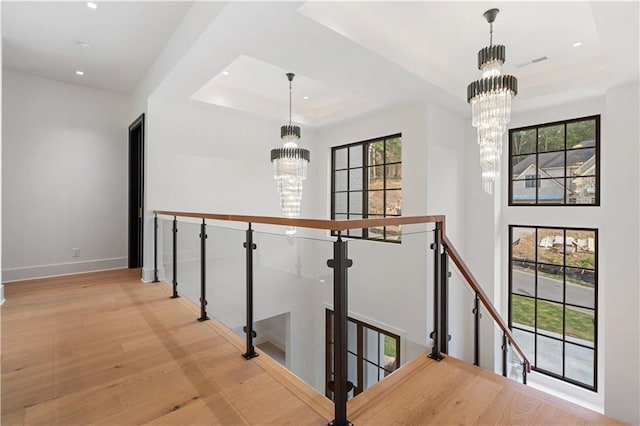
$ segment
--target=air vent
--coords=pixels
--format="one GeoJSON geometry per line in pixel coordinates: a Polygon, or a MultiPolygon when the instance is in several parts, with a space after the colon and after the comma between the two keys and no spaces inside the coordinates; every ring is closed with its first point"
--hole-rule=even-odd
{"type": "Polygon", "coordinates": [[[544,56],[534,59],[531,60],[532,63],[538,63],[544,61],[548,59],[546,56],[544,56]]]}
{"type": "Polygon", "coordinates": [[[541,56],[543,57],[536,58],[524,63],[518,64],[517,63],[516,68],[522,68],[530,65],[548,60],[548,57],[544,56],[541,56]]]}

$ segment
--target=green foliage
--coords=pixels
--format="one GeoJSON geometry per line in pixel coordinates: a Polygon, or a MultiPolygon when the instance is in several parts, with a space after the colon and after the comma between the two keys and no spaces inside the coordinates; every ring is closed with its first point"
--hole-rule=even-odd
{"type": "MultiPolygon", "coordinates": [[[[593,315],[570,308],[566,308],[566,335],[572,337],[594,342],[594,328],[593,315]]],[[[563,313],[562,306],[554,303],[538,300],[538,322],[537,326],[539,331],[545,330],[562,335],[563,313]]],[[[535,327],[535,299],[512,295],[512,322],[532,327],[535,327]]]]}

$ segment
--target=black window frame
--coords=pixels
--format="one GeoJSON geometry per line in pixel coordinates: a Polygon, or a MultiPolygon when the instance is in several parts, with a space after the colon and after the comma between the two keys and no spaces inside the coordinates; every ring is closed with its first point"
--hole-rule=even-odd
{"type": "MultiPolygon", "coordinates": [[[[387,214],[387,191],[402,191],[402,184],[397,188],[387,188],[387,167],[393,165],[402,165],[402,155],[399,161],[387,162],[386,153],[386,140],[399,139],[402,147],[402,132],[389,135],[352,143],[331,147],[331,220],[335,220],[337,215],[346,215],[348,219],[367,219],[371,216],[378,217],[400,217],[402,213],[396,214],[387,214]],[[370,190],[368,186],[367,170],[372,167],[381,167],[383,171],[383,188],[375,191],[381,191],[383,195],[383,213],[379,215],[369,214],[368,202],[370,190]],[[371,144],[382,142],[385,157],[382,163],[371,165],[366,151],[371,144]],[[362,190],[350,191],[349,170],[357,169],[362,168],[362,190]],[[351,213],[349,197],[352,192],[361,192],[362,196],[361,213],[351,213]],[[350,156],[351,147],[362,146],[362,166],[351,167],[350,156]],[[336,191],[336,172],[347,170],[347,191],[336,191]],[[347,212],[336,212],[336,193],[347,193],[347,212]],[[346,149],[347,155],[347,168],[336,169],[336,151],[346,149]]],[[[352,230],[342,231],[343,237],[401,244],[402,240],[401,226],[398,226],[400,230],[395,239],[389,238],[387,227],[382,227],[383,237],[372,237],[368,228],[362,228],[359,235],[352,230]]],[[[331,231],[331,235],[337,235],[337,231],[331,231]]]]}
{"type": "Polygon", "coordinates": [[[533,334],[534,342],[533,359],[530,359],[532,370],[571,384],[594,392],[598,391],[598,337],[599,307],[598,294],[599,268],[599,228],[549,226],[535,225],[509,225],[509,258],[508,281],[508,325],[511,330],[515,329],[521,332],[533,334]],[[539,265],[560,266],[538,261],[539,243],[538,233],[539,229],[551,229],[562,230],[565,245],[568,231],[585,231],[594,233],[594,264],[593,268],[594,278],[594,308],[567,303],[567,268],[580,269],[571,265],[567,266],[566,248],[563,255],[563,263],[561,267],[563,271],[563,302],[538,297],[538,276],[539,265]],[[534,297],[516,293],[517,296],[534,300],[534,324],[533,331],[518,327],[513,325],[513,311],[512,307],[513,285],[513,270],[514,260],[517,262],[533,264],[534,274],[534,297]],[[593,310],[593,348],[566,339],[566,306],[578,308],[593,310]],[[566,344],[582,347],[593,351],[593,386],[568,377],[566,377],[566,344]],[[537,320],[538,322],[537,307],[538,301],[561,305],[563,314],[562,324],[562,339],[543,333],[538,333],[537,320]],[[562,375],[544,369],[537,366],[538,350],[537,336],[542,336],[546,338],[562,342],[562,375]],[[535,260],[525,259],[514,259],[513,253],[513,228],[535,229],[535,260]]]}
{"type": "MultiPolygon", "coordinates": [[[[354,318],[348,316],[348,323],[353,323],[356,328],[356,353],[348,348],[347,353],[356,357],[356,369],[357,383],[354,383],[353,392],[353,398],[365,390],[363,384],[366,364],[375,365],[378,371],[378,383],[387,375],[392,373],[400,368],[401,360],[401,337],[396,334],[354,318]],[[365,357],[364,344],[366,329],[368,329],[378,333],[378,337],[382,336],[391,338],[395,340],[396,355],[393,369],[391,370],[384,367],[384,363],[380,359],[380,339],[378,339],[378,358],[375,362],[365,357]],[[383,377],[380,377],[380,369],[385,372],[383,377]]],[[[325,307],[325,396],[333,401],[333,390],[331,384],[333,377],[333,365],[332,361],[333,351],[333,310],[325,307]]]]}
{"type": "Polygon", "coordinates": [[[601,202],[601,184],[600,180],[601,174],[600,160],[601,132],[601,114],[544,123],[517,128],[509,129],[508,148],[508,161],[509,165],[508,184],[508,206],[513,207],[564,206],[571,207],[599,207],[601,202]],[[596,168],[595,181],[595,203],[568,203],[567,187],[568,181],[572,176],[566,176],[567,158],[567,153],[573,151],[586,148],[575,148],[567,149],[566,130],[567,125],[572,123],[591,120],[595,120],[595,164],[596,168]],[[524,131],[536,129],[536,151],[528,155],[536,155],[536,167],[537,169],[538,159],[540,154],[559,152],[564,152],[564,176],[556,179],[542,177],[537,179],[536,194],[534,202],[518,202],[514,200],[513,186],[514,182],[522,181],[526,182],[526,180],[514,180],[513,175],[513,157],[525,154],[517,154],[513,153],[513,133],[524,131]],[[539,129],[549,127],[558,126],[564,125],[564,148],[560,150],[538,151],[538,139],[539,129]],[[539,195],[539,190],[542,179],[562,181],[564,190],[563,202],[540,202],[539,195]]]}

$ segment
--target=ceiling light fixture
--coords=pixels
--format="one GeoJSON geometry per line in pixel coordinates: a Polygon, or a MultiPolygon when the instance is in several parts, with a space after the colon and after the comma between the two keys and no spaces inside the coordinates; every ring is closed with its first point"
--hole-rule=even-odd
{"type": "Polygon", "coordinates": [[[308,100],[310,98],[308,96],[304,96],[303,98],[304,100],[308,100]]]}
{"type": "Polygon", "coordinates": [[[229,72],[227,71],[222,71],[222,73],[224,76],[228,76],[229,74],[229,72]]]}
{"type": "Polygon", "coordinates": [[[97,5],[95,2],[88,1],[86,4],[87,7],[96,10],[98,6],[97,5]]]}
{"type": "MultiPolygon", "coordinates": [[[[274,166],[274,177],[277,183],[277,188],[280,195],[280,204],[284,217],[298,217],[300,214],[303,186],[303,182],[307,176],[307,170],[310,159],[310,151],[298,147],[297,142],[300,137],[300,127],[292,124],[292,81],[295,76],[293,73],[286,73],[289,83],[289,123],[281,127],[281,138],[284,143],[282,147],[271,150],[271,160],[274,166]]],[[[285,232],[289,235],[296,234],[296,227],[291,227],[285,232]]]]}
{"type": "Polygon", "coordinates": [[[493,45],[493,23],[499,11],[495,8],[486,11],[483,15],[489,24],[490,28],[490,45],[478,51],[478,67],[482,72],[482,78],[469,84],[467,88],[467,99],[472,108],[472,125],[477,128],[477,140],[480,147],[480,160],[482,172],[482,179],[484,190],[489,194],[493,194],[493,184],[499,176],[502,145],[502,138],[511,115],[511,100],[517,93],[517,80],[514,76],[501,74],[500,68],[505,61],[506,49],[504,45],[493,45]]]}
{"type": "Polygon", "coordinates": [[[580,42],[577,42],[573,43],[573,47],[578,47],[582,45],[582,42],[578,41],[580,42]]]}
{"type": "Polygon", "coordinates": [[[76,70],[75,74],[76,73],[79,76],[84,76],[84,72],[80,70],[76,70]]]}

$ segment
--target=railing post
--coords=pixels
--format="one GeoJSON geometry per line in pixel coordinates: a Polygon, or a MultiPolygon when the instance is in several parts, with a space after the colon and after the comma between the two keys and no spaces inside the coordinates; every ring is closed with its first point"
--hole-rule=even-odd
{"type": "Polygon", "coordinates": [[[339,232],[338,239],[334,242],[333,251],[333,259],[328,260],[327,265],[333,269],[333,297],[334,319],[333,323],[334,353],[334,387],[333,391],[334,399],[334,419],[328,425],[333,426],[346,426],[351,424],[347,419],[347,395],[353,386],[348,380],[348,361],[347,357],[348,339],[348,292],[347,281],[348,275],[347,270],[354,263],[348,258],[347,247],[347,242],[343,241],[339,232]]]}
{"type": "Polygon", "coordinates": [[[507,378],[507,355],[508,351],[507,340],[507,336],[505,332],[503,332],[502,345],[502,375],[507,378]]]}
{"type": "Polygon", "coordinates": [[[434,241],[431,247],[434,251],[434,329],[431,335],[433,342],[432,352],[427,356],[439,362],[443,357],[441,353],[442,340],[448,338],[442,332],[443,327],[442,320],[442,315],[443,307],[441,306],[442,300],[441,292],[442,288],[442,279],[443,267],[442,262],[443,258],[442,253],[442,226],[441,222],[436,222],[436,227],[434,231],[434,241]]]}
{"type": "Polygon", "coordinates": [[[177,218],[178,217],[174,216],[172,230],[172,275],[173,295],[170,297],[173,299],[180,297],[177,291],[178,282],[177,281],[177,234],[178,230],[177,223],[177,218]]]}
{"type": "Polygon", "coordinates": [[[448,353],[448,343],[450,339],[448,327],[448,308],[449,276],[450,276],[449,267],[448,255],[443,245],[441,245],[441,251],[440,278],[439,282],[440,286],[440,328],[441,326],[440,335],[442,336],[440,339],[440,353],[448,353]]]}
{"type": "Polygon", "coordinates": [[[253,251],[258,247],[253,242],[253,231],[250,222],[246,233],[246,240],[243,246],[244,246],[246,254],[246,325],[244,328],[246,335],[246,351],[243,355],[243,358],[250,359],[258,356],[253,345],[253,338],[257,336],[253,328],[253,251]]]}
{"type": "Polygon", "coordinates": [[[200,235],[199,234],[201,245],[201,289],[200,302],[201,314],[197,321],[205,321],[210,319],[207,314],[206,309],[207,302],[206,299],[206,239],[207,239],[205,218],[202,221],[200,235]]]}
{"type": "Polygon", "coordinates": [[[523,368],[522,377],[522,381],[525,386],[527,383],[527,366],[525,361],[523,361],[522,364],[522,370],[523,368]]]}
{"type": "Polygon", "coordinates": [[[153,282],[159,282],[158,273],[158,262],[157,264],[158,256],[158,219],[157,214],[158,213],[154,214],[154,278],[153,282]]]}
{"type": "Polygon", "coordinates": [[[474,317],[474,365],[479,366],[480,358],[480,317],[481,319],[479,297],[477,292],[475,292],[474,307],[473,311],[474,317]]]}

